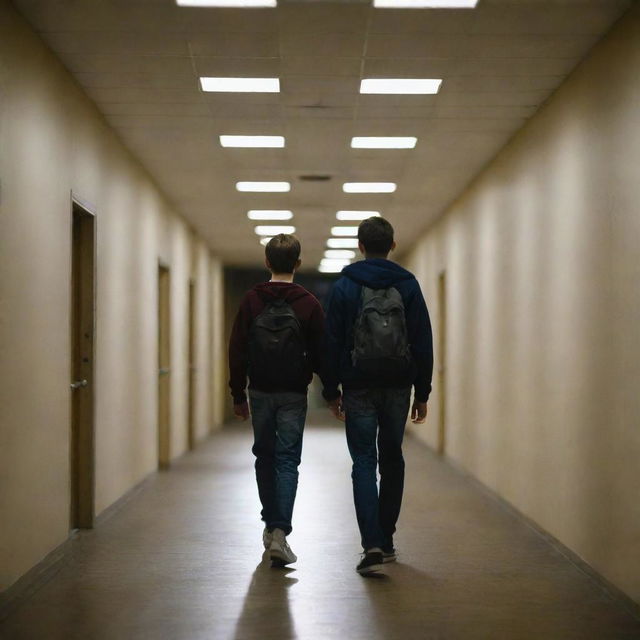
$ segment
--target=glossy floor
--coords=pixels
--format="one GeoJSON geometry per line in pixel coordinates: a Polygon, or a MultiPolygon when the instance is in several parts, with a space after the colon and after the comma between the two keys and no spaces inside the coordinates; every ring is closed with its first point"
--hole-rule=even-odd
{"type": "Polygon", "coordinates": [[[307,429],[291,545],[300,558],[291,570],[271,569],[262,559],[261,526],[252,465],[250,429],[245,426],[226,429],[177,462],[170,471],[156,476],[118,512],[97,529],[79,536],[61,570],[0,625],[0,637],[10,639],[239,639],[366,640],[417,639],[601,639],[640,638],[640,623],[538,534],[411,438],[406,441],[407,485],[397,540],[399,563],[385,566],[386,577],[361,579],[354,570],[360,555],[351,495],[350,465],[341,428],[314,426],[307,429]]]}

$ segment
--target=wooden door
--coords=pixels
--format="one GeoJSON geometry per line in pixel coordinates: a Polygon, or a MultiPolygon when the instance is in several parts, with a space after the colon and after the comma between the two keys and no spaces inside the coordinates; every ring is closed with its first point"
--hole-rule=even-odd
{"type": "Polygon", "coordinates": [[[196,374],[197,372],[195,364],[195,284],[193,280],[189,282],[188,323],[189,338],[188,353],[189,374],[188,381],[188,443],[189,449],[194,449],[196,444],[195,423],[195,396],[196,374]]]}
{"type": "Polygon", "coordinates": [[[170,412],[171,365],[170,352],[170,269],[160,264],[158,276],[158,405],[158,468],[163,469],[169,468],[171,447],[170,412]]]}
{"type": "Polygon", "coordinates": [[[446,445],[446,346],[447,312],[446,274],[443,270],[439,275],[438,288],[438,383],[439,418],[437,451],[441,455],[445,453],[446,445]]]}
{"type": "Polygon", "coordinates": [[[95,359],[95,268],[96,262],[95,217],[78,203],[72,202],[72,249],[71,342],[72,348],[71,379],[72,408],[70,460],[71,482],[70,528],[93,528],[95,514],[94,497],[95,471],[94,428],[95,387],[94,383],[95,359]]]}

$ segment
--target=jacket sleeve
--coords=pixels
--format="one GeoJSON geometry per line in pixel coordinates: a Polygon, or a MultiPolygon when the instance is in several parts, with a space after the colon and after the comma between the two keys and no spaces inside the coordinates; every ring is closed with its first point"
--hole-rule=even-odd
{"type": "Polygon", "coordinates": [[[248,337],[250,324],[252,319],[249,301],[246,295],[241,304],[233,325],[229,345],[229,361],[230,379],[229,384],[234,404],[241,404],[247,400],[246,392],[248,365],[248,337]]]}
{"type": "Polygon", "coordinates": [[[338,386],[340,382],[340,358],[345,345],[345,298],[338,282],[332,289],[327,305],[327,311],[325,323],[325,330],[324,347],[322,351],[322,356],[324,360],[324,374],[320,374],[323,385],[323,396],[328,402],[340,396],[338,386]]]}
{"type": "Polygon", "coordinates": [[[406,311],[408,335],[414,360],[417,370],[416,376],[414,381],[415,399],[420,402],[427,402],[432,386],[433,361],[434,363],[432,331],[428,310],[419,285],[416,280],[416,288],[409,301],[409,307],[406,311]]]}

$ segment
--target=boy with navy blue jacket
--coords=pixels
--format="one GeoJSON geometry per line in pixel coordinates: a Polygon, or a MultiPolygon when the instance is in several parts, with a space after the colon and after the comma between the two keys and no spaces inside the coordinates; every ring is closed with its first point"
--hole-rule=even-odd
{"type": "Polygon", "coordinates": [[[378,217],[365,220],[360,224],[358,233],[359,247],[365,259],[343,268],[342,276],[333,287],[327,307],[325,332],[327,365],[324,396],[335,416],[346,421],[347,442],[353,463],[352,473],[354,501],[364,555],[356,570],[362,575],[379,570],[383,562],[396,560],[393,538],[401,505],[404,481],[404,461],[402,453],[402,442],[410,404],[411,388],[415,393],[410,415],[414,423],[423,423],[426,418],[433,366],[432,334],[428,311],[419,285],[413,274],[386,258],[394,247],[393,228],[387,220],[378,217]],[[354,335],[366,294],[374,295],[380,290],[399,292],[404,310],[406,341],[408,345],[407,366],[391,375],[382,370],[374,375],[362,372],[357,365],[354,335]],[[380,486],[378,491],[377,478],[379,464],[380,486]]]}

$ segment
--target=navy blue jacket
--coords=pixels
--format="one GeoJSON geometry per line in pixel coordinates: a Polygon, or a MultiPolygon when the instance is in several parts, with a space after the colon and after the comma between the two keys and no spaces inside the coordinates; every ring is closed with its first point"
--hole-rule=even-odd
{"type": "Polygon", "coordinates": [[[343,269],[341,278],[334,284],[327,305],[325,331],[326,348],[325,352],[327,373],[323,395],[329,401],[339,396],[338,383],[345,389],[369,388],[372,384],[361,379],[353,367],[351,357],[353,346],[353,330],[360,305],[363,285],[373,289],[395,287],[403,298],[409,342],[415,369],[407,374],[407,379],[394,381],[392,386],[400,388],[414,385],[416,401],[426,402],[430,393],[433,367],[433,351],[431,326],[428,311],[419,285],[413,274],[392,261],[380,258],[371,258],[351,264],[343,269]]]}

